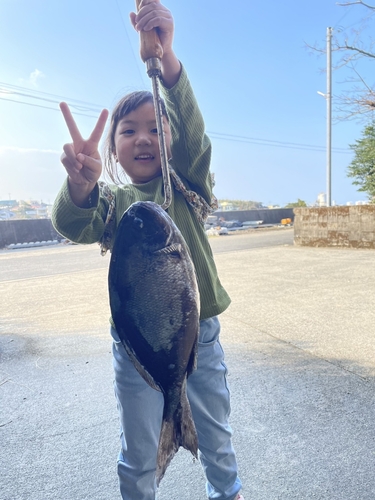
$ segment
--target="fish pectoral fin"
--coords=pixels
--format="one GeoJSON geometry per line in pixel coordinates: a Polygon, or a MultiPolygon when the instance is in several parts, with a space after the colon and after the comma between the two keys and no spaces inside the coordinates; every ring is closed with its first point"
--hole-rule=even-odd
{"type": "Polygon", "coordinates": [[[133,364],[138,372],[148,385],[152,388],[162,393],[162,390],[158,384],[156,383],[154,379],[146,369],[140,361],[134,351],[128,343],[122,340],[123,345],[133,364]]]}
{"type": "Polygon", "coordinates": [[[175,255],[180,257],[181,255],[182,249],[182,245],[180,244],[175,243],[168,246],[159,250],[155,251],[154,254],[164,254],[175,255]]]}
{"type": "Polygon", "coordinates": [[[137,370],[142,377],[149,386],[154,389],[160,392],[162,392],[162,390],[158,384],[157,384],[153,378],[143,366],[139,363],[135,363],[136,367],[137,370]]]}
{"type": "Polygon", "coordinates": [[[198,343],[197,338],[193,346],[188,363],[187,368],[187,377],[188,377],[195,371],[197,367],[198,353],[198,343]]]}

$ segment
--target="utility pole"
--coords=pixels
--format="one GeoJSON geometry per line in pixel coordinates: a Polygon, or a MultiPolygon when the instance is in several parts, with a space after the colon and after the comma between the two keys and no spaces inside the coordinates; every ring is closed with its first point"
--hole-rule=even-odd
{"type": "Polygon", "coordinates": [[[327,152],[326,183],[327,181],[326,190],[327,190],[326,197],[326,203],[327,207],[331,207],[331,162],[332,140],[332,63],[331,52],[332,54],[331,45],[332,33],[333,29],[329,26],[327,29],[327,88],[326,92],[327,112],[327,152]]]}

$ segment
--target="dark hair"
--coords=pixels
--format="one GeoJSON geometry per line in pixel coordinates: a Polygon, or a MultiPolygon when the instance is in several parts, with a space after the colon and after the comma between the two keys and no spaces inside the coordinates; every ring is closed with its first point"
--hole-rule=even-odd
{"type": "MultiPolygon", "coordinates": [[[[115,150],[115,145],[114,138],[118,124],[126,115],[135,110],[142,105],[149,102],[153,103],[153,94],[148,91],[135,91],[124,96],[116,105],[111,114],[110,124],[104,146],[104,163],[105,171],[113,182],[116,184],[123,184],[123,178],[125,174],[122,168],[118,170],[117,165],[119,164],[113,162],[113,154],[115,150]]],[[[168,117],[164,101],[161,98],[161,106],[163,115],[168,119],[168,117]]]]}

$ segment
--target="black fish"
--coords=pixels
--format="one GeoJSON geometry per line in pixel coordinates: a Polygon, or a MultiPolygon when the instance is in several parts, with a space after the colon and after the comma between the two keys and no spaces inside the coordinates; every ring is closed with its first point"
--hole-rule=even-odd
{"type": "Polygon", "coordinates": [[[109,292],[111,312],[118,335],[137,370],[150,386],[162,392],[164,396],[163,419],[158,450],[156,478],[158,485],[167,467],[181,445],[197,457],[198,439],[186,393],[186,380],[195,367],[196,361],[199,324],[199,295],[194,267],[185,240],[172,220],[160,206],[153,202],[136,202],[125,212],[118,226],[109,269],[109,292]]]}

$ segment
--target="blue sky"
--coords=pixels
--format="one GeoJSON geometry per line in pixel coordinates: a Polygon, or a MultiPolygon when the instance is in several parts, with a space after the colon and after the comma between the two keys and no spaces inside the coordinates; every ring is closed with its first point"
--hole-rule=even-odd
{"type": "MultiPolygon", "coordinates": [[[[177,0],[166,0],[165,4],[174,14],[176,29],[174,50],[187,69],[213,143],[212,169],[216,176],[216,196],[223,198],[261,201],[265,204],[284,204],[301,199],[313,204],[326,185],[326,101],[316,91],[326,92],[325,58],[307,50],[306,43],[325,45],[326,27],[355,26],[366,12],[361,6],[345,8],[330,0],[250,2],[241,0],[233,5],[215,0],[181,2],[177,0]]],[[[151,89],[151,84],[139,55],[138,35],[131,26],[128,15],[134,8],[134,2],[127,0],[0,0],[0,44],[1,48],[0,108],[0,199],[34,199],[52,202],[66,174],[59,160],[63,145],[70,138],[57,103],[59,97],[78,106],[75,111],[91,116],[75,115],[76,120],[84,136],[88,136],[102,107],[112,108],[122,95],[136,89],[151,89]],[[13,93],[16,89],[21,94],[33,94],[34,98],[13,93]]],[[[333,124],[332,147],[344,150],[332,154],[332,199],[338,204],[365,199],[345,173],[352,156],[348,146],[359,139],[365,124],[348,121],[333,124]]],[[[333,94],[341,93],[348,71],[344,67],[333,74],[333,94]]]]}

